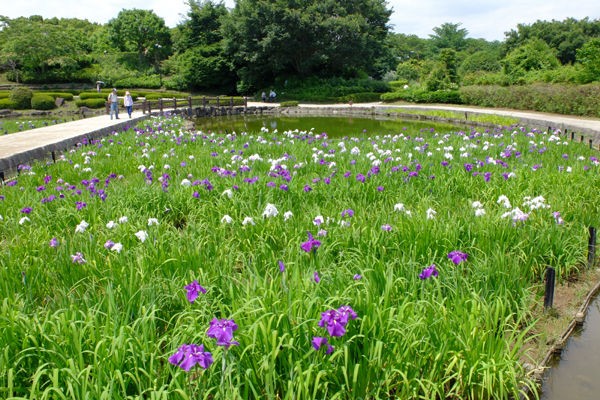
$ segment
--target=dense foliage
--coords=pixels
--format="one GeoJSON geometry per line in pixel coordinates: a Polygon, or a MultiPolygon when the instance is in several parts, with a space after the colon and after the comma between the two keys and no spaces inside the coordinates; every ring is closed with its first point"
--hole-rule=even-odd
{"type": "MultiPolygon", "coordinates": [[[[104,25],[75,19],[44,18],[35,16],[12,19],[0,16],[0,71],[11,81],[29,83],[52,83],[69,82],[93,85],[99,80],[105,85],[132,88],[161,88],[228,95],[239,94],[260,96],[261,92],[276,89],[280,99],[315,101],[322,99],[371,98],[369,94],[381,91],[364,88],[356,92],[354,82],[366,79],[385,82],[401,80],[423,92],[457,91],[461,86],[509,86],[541,83],[566,84],[584,84],[600,81],[600,20],[567,18],[563,21],[538,21],[530,25],[521,24],[507,33],[504,41],[489,41],[469,37],[469,32],[458,23],[444,23],[432,29],[433,33],[427,38],[392,32],[388,24],[391,10],[384,0],[356,0],[343,2],[331,0],[237,0],[230,10],[219,0],[190,0],[188,13],[176,27],[168,29],[162,18],[149,10],[125,9],[104,25]],[[303,83],[299,92],[297,81],[312,82],[314,86],[303,83]],[[324,86],[329,92],[317,93],[324,86]]],[[[387,97],[408,98],[401,94],[393,94],[387,97]]]]}

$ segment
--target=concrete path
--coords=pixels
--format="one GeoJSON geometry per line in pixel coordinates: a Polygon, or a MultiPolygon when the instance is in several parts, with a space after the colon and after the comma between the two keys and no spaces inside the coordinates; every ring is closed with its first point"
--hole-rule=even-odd
{"type": "MultiPolygon", "coordinates": [[[[60,152],[76,145],[86,139],[96,139],[108,134],[115,130],[120,130],[149,116],[139,111],[134,111],[130,120],[125,113],[120,113],[120,120],[112,119],[107,115],[93,117],[6,135],[0,136],[0,178],[3,178],[5,172],[15,171],[19,164],[26,164],[35,159],[49,159],[56,152],[60,152]]],[[[302,104],[298,107],[305,109],[316,108],[325,112],[329,109],[350,113],[376,109],[380,113],[385,113],[385,109],[429,109],[459,111],[467,114],[492,114],[508,116],[517,118],[525,125],[532,125],[546,128],[551,127],[563,130],[567,129],[572,135],[577,132],[577,140],[583,141],[583,135],[594,142],[594,147],[600,146],[600,119],[596,119],[534,112],[500,109],[489,109],[476,107],[435,105],[392,105],[379,102],[375,103],[363,103],[351,105],[343,104],[316,105],[302,104]]],[[[279,107],[278,103],[249,102],[247,107],[279,107]]]]}
{"type": "Polygon", "coordinates": [[[95,139],[105,136],[115,130],[119,130],[136,123],[140,120],[147,118],[148,114],[144,114],[140,111],[134,111],[131,120],[126,113],[119,113],[120,119],[112,119],[107,115],[92,117],[24,131],[0,136],[0,178],[4,177],[5,173],[14,172],[19,164],[27,164],[34,160],[50,159],[54,153],[58,153],[76,145],[86,139],[95,139]]]}

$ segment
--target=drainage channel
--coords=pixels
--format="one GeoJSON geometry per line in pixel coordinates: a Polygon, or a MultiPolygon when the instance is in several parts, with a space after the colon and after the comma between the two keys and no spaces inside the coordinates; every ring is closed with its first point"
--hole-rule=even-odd
{"type": "Polygon", "coordinates": [[[596,296],[589,306],[583,326],[576,329],[567,341],[563,350],[550,364],[550,368],[545,375],[542,384],[541,400],[562,400],[567,399],[576,400],[599,399],[600,395],[600,297],[596,296]]]}

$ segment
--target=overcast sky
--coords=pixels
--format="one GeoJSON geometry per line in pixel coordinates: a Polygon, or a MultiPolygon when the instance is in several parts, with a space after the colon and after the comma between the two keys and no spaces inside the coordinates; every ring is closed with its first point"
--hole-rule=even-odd
{"type": "MultiPolygon", "coordinates": [[[[389,22],[395,32],[416,35],[425,39],[434,33],[432,29],[446,23],[459,24],[469,32],[468,37],[475,38],[483,38],[490,41],[504,39],[504,33],[516,28],[517,24],[531,24],[538,20],[554,20],[561,21],[569,17],[580,19],[587,17],[591,20],[600,19],[600,0],[505,0],[499,1],[477,0],[388,0],[388,6],[394,10],[389,22]]],[[[184,0],[7,0],[3,0],[0,14],[12,18],[22,16],[41,15],[45,17],[72,18],[86,19],[92,22],[105,23],[117,16],[122,9],[150,9],[163,18],[169,27],[174,27],[184,18],[188,8],[184,0]]],[[[235,0],[224,0],[226,6],[233,7],[235,0]]]]}

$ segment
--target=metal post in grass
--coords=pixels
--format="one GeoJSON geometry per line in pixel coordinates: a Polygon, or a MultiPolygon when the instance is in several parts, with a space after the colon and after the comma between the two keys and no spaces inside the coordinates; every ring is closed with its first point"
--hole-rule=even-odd
{"type": "Polygon", "coordinates": [[[159,98],[158,101],[159,111],[160,115],[163,115],[163,103],[162,98],[159,98]]]}
{"type": "Polygon", "coordinates": [[[174,96],[173,101],[173,107],[176,111],[177,107],[177,100],[174,96]]]}
{"type": "Polygon", "coordinates": [[[573,141],[575,136],[575,132],[571,132],[571,140],[573,141]]]}
{"type": "Polygon", "coordinates": [[[547,309],[552,308],[553,302],[554,291],[555,283],[555,270],[551,267],[547,267],[546,272],[545,292],[544,299],[544,308],[547,309]]]}
{"type": "Polygon", "coordinates": [[[592,268],[594,265],[595,258],[596,240],[596,229],[593,227],[589,227],[589,232],[588,253],[588,268],[592,268]]]}
{"type": "Polygon", "coordinates": [[[592,149],[593,149],[593,140],[591,139],[589,139],[589,148],[592,149]]]}

